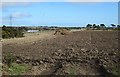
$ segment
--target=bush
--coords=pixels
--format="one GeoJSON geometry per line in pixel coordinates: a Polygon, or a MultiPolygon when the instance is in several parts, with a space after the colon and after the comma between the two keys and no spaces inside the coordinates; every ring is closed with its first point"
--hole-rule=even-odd
{"type": "Polygon", "coordinates": [[[115,28],[115,30],[120,30],[119,28],[115,28]]]}
{"type": "Polygon", "coordinates": [[[23,35],[22,31],[19,31],[19,30],[12,27],[8,27],[4,26],[2,28],[2,38],[10,38],[19,37],[23,37],[23,35]]]}

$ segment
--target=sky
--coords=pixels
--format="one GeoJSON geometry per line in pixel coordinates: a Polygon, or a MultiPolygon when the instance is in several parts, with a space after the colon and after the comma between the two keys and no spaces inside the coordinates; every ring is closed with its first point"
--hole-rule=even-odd
{"type": "Polygon", "coordinates": [[[0,16],[1,17],[2,17],[2,24],[0,24],[1,25],[10,25],[10,15],[12,18],[12,26],[51,26],[68,27],[84,27],[88,24],[97,24],[97,25],[101,24],[105,24],[106,26],[110,26],[110,24],[118,24],[118,2],[83,2],[3,2],[2,5],[2,10],[0,13],[2,16],[0,16]]]}

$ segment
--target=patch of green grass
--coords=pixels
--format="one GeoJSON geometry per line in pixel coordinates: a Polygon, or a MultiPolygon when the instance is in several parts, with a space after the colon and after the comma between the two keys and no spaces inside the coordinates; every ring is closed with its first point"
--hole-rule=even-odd
{"type": "Polygon", "coordinates": [[[74,68],[68,68],[67,67],[66,72],[68,72],[68,74],[72,75],[76,75],[77,74],[77,70],[74,68]]]}
{"type": "Polygon", "coordinates": [[[0,63],[0,72],[2,69],[2,63],[0,63]]]}
{"type": "Polygon", "coordinates": [[[8,66],[9,68],[11,66],[11,62],[12,64],[17,58],[14,56],[10,54],[5,54],[7,55],[3,55],[3,59],[7,62],[6,63],[8,66]]]}
{"type": "Polygon", "coordinates": [[[11,54],[6,54],[4,55],[3,56],[4,63],[2,64],[3,68],[2,67],[3,72],[8,74],[9,75],[19,75],[25,72],[26,72],[31,69],[30,65],[22,63],[23,64],[18,64],[14,62],[18,59],[16,57],[11,54]]]}
{"type": "Polygon", "coordinates": [[[25,72],[26,72],[32,68],[28,65],[27,64],[23,64],[11,63],[11,66],[9,67],[7,67],[3,70],[6,70],[4,71],[10,74],[8,75],[19,75],[25,72]]]}
{"type": "Polygon", "coordinates": [[[120,67],[115,67],[114,69],[113,67],[112,74],[117,76],[120,77],[120,67]]]}

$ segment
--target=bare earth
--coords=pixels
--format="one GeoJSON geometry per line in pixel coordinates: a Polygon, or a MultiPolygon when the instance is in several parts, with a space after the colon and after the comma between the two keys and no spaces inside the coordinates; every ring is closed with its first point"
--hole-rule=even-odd
{"type": "Polygon", "coordinates": [[[109,74],[111,73],[111,69],[112,67],[117,65],[120,60],[118,43],[120,39],[118,36],[118,31],[76,31],[78,32],[73,32],[73,34],[68,35],[56,36],[52,34],[54,33],[49,33],[33,35],[22,38],[11,39],[3,40],[3,46],[2,48],[3,54],[10,53],[11,53],[17,56],[22,62],[27,63],[33,66],[33,68],[28,72],[23,74],[32,75],[49,75],[53,74],[58,75],[68,75],[72,74],[79,75],[102,75],[109,74]]]}

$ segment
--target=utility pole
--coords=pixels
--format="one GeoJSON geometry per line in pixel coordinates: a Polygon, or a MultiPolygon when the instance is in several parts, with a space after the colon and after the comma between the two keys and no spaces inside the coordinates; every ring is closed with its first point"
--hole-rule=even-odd
{"type": "Polygon", "coordinates": [[[10,15],[10,26],[12,26],[12,15],[10,15]]]}

